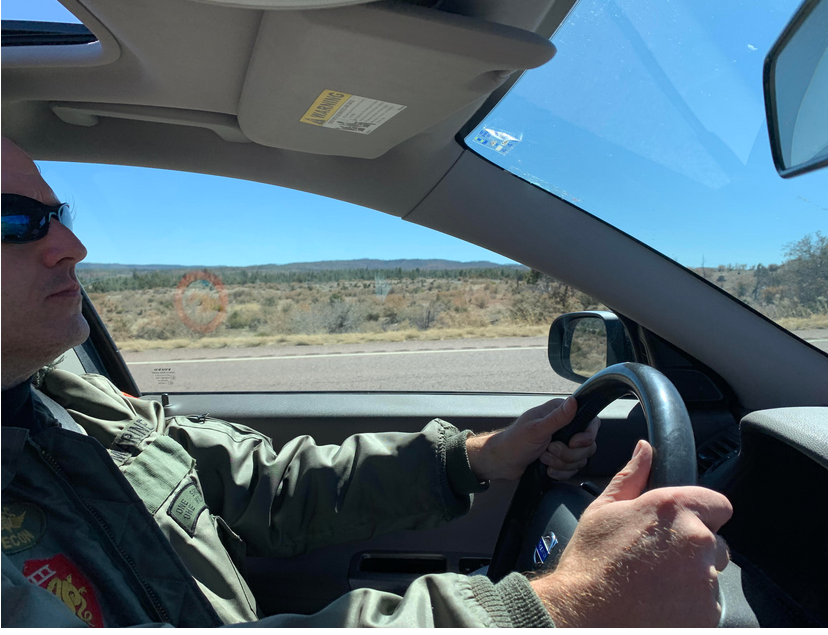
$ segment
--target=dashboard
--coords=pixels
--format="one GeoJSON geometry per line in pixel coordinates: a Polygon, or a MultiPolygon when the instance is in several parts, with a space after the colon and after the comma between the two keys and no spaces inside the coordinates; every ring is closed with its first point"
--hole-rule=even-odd
{"type": "Polygon", "coordinates": [[[738,455],[707,473],[700,483],[726,495],[734,506],[734,516],[720,531],[730,547],[733,565],[725,570],[720,581],[727,602],[724,607],[723,623],[728,626],[799,627],[828,626],[828,408],[785,408],[751,413],[741,421],[741,449],[738,455]]]}

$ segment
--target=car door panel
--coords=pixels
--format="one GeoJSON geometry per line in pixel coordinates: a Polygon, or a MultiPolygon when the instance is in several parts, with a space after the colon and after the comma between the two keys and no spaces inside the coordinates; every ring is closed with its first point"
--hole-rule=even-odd
{"type": "MultiPolygon", "coordinates": [[[[292,558],[248,558],[246,576],[265,613],[285,612],[313,613],[348,591],[368,586],[402,594],[411,580],[425,572],[466,572],[489,559],[515,486],[515,482],[493,482],[488,491],[477,495],[470,513],[434,530],[402,531],[361,541],[330,547],[292,558]]],[[[204,414],[246,425],[270,437],[277,448],[299,435],[310,434],[318,444],[338,444],[352,434],[389,431],[417,432],[436,416],[478,433],[505,427],[524,411],[556,396],[535,394],[400,394],[385,393],[189,394],[143,395],[164,402],[167,415],[204,414]]],[[[604,429],[600,443],[608,450],[598,469],[589,468],[574,479],[594,478],[601,484],[624,459],[622,450],[647,432],[635,400],[620,400],[601,412],[604,429]]]]}

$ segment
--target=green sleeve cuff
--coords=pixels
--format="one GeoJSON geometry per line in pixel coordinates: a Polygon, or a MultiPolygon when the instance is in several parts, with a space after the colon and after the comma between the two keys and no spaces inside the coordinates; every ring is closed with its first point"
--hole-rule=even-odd
{"type": "Polygon", "coordinates": [[[489,481],[479,481],[472,471],[469,461],[466,444],[466,440],[472,431],[466,430],[447,435],[446,440],[446,466],[447,476],[450,488],[456,496],[464,496],[485,491],[489,488],[489,481]]]}
{"type": "Polygon", "coordinates": [[[555,625],[547,610],[525,577],[518,573],[513,573],[494,585],[486,576],[473,576],[469,578],[475,599],[491,616],[497,627],[506,628],[554,628],[555,625]]]}

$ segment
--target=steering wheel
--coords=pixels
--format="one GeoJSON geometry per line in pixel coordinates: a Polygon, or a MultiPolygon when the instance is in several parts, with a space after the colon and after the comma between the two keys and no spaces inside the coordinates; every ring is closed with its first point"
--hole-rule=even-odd
{"type": "MultiPolygon", "coordinates": [[[[648,485],[650,489],[669,486],[695,485],[697,480],[695,442],[690,419],[682,398],[674,386],[663,374],[651,367],[635,363],[621,363],[609,367],[592,376],[573,395],[579,408],[571,423],[554,434],[552,439],[568,443],[573,435],[584,430],[592,419],[610,403],[623,396],[632,394],[638,398],[644,413],[654,454],[648,485]]],[[[557,522],[569,526],[556,528],[556,538],[561,551],[570,537],[579,516],[592,497],[580,488],[559,483],[547,476],[545,466],[538,461],[528,467],[520,481],[506,515],[487,574],[495,583],[513,570],[530,570],[536,545],[543,550],[539,541],[556,509],[580,508],[577,514],[559,515],[557,522]]]]}

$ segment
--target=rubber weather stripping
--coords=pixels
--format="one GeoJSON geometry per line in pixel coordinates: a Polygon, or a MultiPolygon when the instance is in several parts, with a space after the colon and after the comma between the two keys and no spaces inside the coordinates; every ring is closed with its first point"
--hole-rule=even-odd
{"type": "Polygon", "coordinates": [[[54,46],[88,44],[98,41],[97,37],[83,24],[13,20],[2,20],[2,47],[37,46],[54,46]]]}

